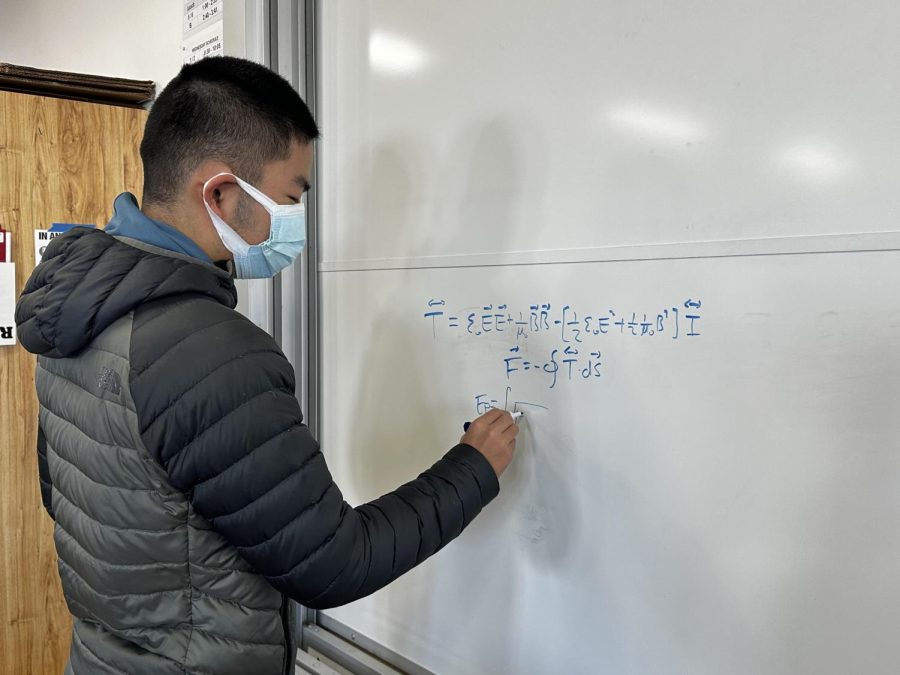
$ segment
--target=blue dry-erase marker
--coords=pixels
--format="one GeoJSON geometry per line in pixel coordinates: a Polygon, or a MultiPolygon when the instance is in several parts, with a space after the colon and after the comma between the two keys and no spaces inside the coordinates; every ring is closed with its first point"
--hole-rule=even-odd
{"type": "MultiPolygon", "coordinates": [[[[512,412],[510,413],[513,418],[516,419],[524,415],[524,412],[520,412],[516,411],[518,412],[512,412]]],[[[471,422],[465,422],[464,425],[464,432],[467,432],[471,424],[471,422]]]]}

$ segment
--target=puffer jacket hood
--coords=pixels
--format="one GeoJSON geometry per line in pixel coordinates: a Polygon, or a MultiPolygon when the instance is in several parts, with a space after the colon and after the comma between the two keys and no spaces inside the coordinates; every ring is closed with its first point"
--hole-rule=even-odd
{"type": "Polygon", "coordinates": [[[27,283],[16,308],[15,319],[21,344],[32,353],[53,358],[67,357],[76,354],[118,319],[146,302],[189,293],[208,296],[233,309],[237,301],[235,286],[229,274],[218,267],[169,252],[164,253],[154,247],[135,241],[124,243],[100,230],[76,228],[51,241],[43,258],[27,283]]]}

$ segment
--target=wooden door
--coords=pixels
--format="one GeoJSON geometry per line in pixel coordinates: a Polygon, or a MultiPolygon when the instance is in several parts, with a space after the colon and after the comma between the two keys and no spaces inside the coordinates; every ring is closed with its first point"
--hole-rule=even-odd
{"type": "MultiPolygon", "coordinates": [[[[147,112],[141,110],[0,91],[0,225],[12,232],[17,295],[34,267],[34,229],[48,229],[53,222],[105,224],[110,216],[116,194],[128,190],[140,197],[142,173],[138,149],[147,112]]],[[[63,598],[56,563],[51,520],[41,505],[35,450],[38,408],[34,385],[35,358],[20,346],[0,348],[0,568],[0,672],[21,675],[62,674],[68,653],[72,622],[63,598]]]]}

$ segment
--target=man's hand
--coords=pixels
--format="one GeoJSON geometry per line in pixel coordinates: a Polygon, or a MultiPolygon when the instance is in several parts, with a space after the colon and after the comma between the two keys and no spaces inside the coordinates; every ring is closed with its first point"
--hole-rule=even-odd
{"type": "Polygon", "coordinates": [[[516,437],[518,433],[518,428],[509,412],[498,409],[492,409],[472,422],[460,442],[472,446],[484,455],[499,477],[505,470],[512,460],[515,451],[516,437]]]}

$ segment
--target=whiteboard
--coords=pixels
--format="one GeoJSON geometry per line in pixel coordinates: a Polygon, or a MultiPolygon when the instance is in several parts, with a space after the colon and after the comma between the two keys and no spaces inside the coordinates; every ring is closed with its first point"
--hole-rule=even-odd
{"type": "Polygon", "coordinates": [[[516,460],[501,480],[501,494],[457,541],[385,590],[326,615],[437,673],[892,673],[900,670],[900,574],[899,416],[900,244],[896,230],[898,109],[893,80],[900,9],[881,1],[849,8],[834,2],[564,2],[510,2],[323,3],[321,19],[321,158],[322,444],[332,472],[349,501],[360,504],[396,487],[440,457],[460,437],[462,423],[490,404],[526,410],[516,460]]]}

